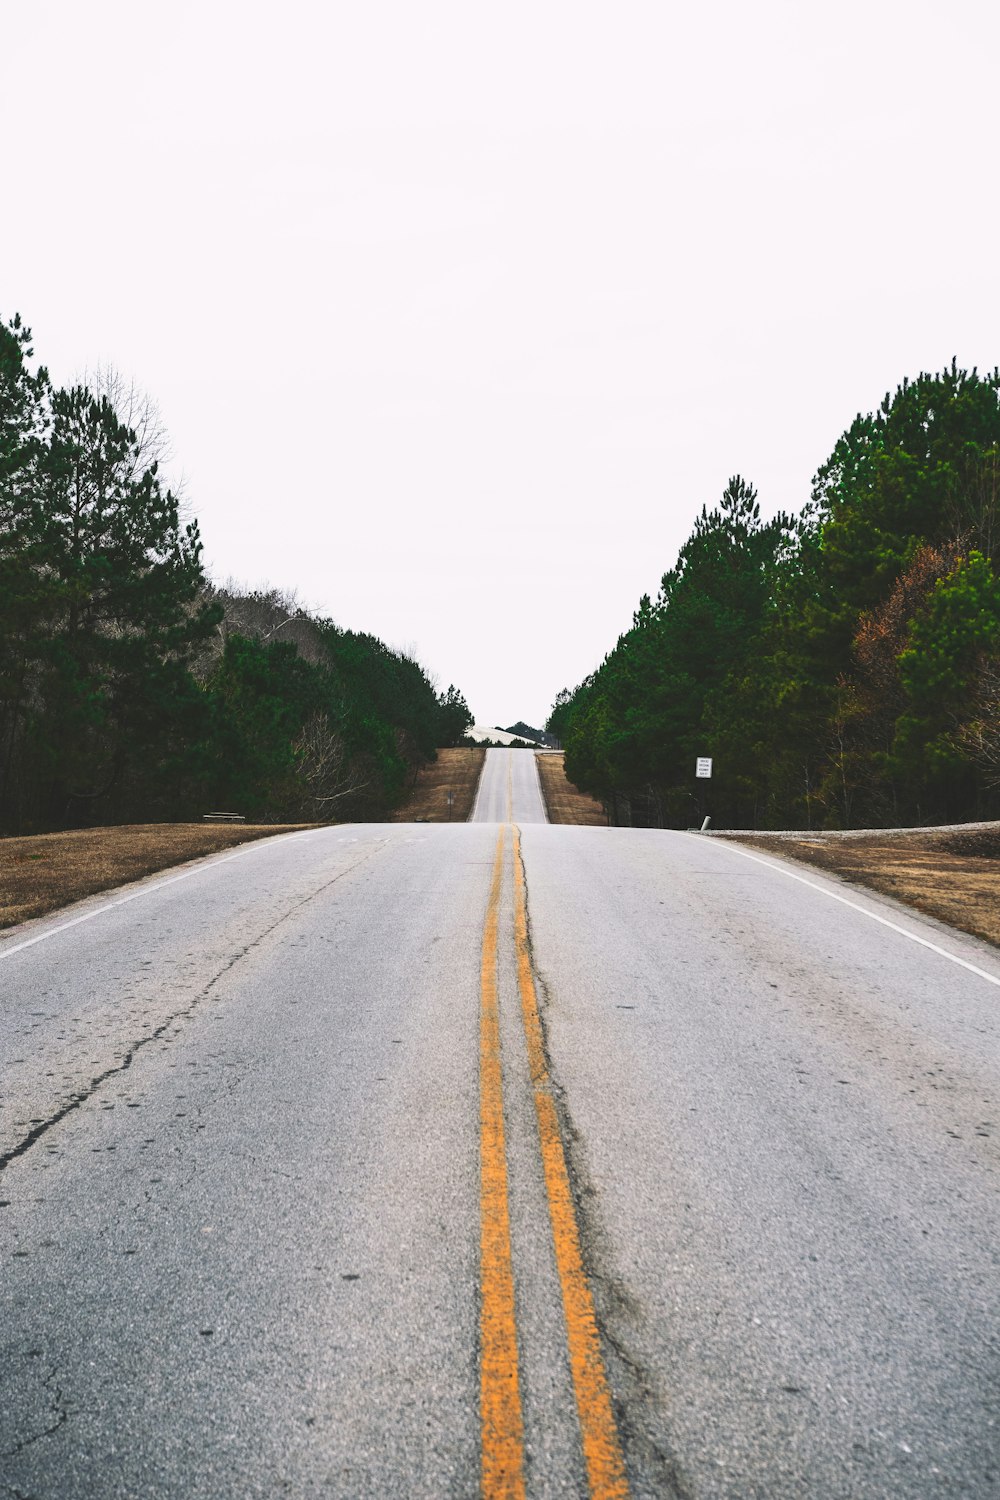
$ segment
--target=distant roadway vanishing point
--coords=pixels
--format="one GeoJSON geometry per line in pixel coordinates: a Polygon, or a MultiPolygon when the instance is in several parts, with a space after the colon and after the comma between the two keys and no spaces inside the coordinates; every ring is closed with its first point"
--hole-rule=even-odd
{"type": "Polygon", "coordinates": [[[0,938],[0,1233],[3,1284],[0,1494],[43,1500],[247,1500],[251,1497],[647,1497],[869,1500],[1000,1495],[999,953],[885,899],[728,843],[676,832],[548,826],[531,753],[490,750],[470,824],[343,825],[258,842],[86,902],[0,938]]]}

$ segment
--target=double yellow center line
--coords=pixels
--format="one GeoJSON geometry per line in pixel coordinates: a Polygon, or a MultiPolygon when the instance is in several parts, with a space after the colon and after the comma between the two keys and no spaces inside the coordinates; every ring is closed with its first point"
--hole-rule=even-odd
{"type": "MultiPolygon", "coordinates": [[[[525,1495],[524,1434],[520,1395],[517,1330],[507,1177],[498,992],[498,940],[508,829],[504,826],[498,834],[482,944],[480,1042],[481,1204],[480,1404],[482,1435],[482,1493],[485,1500],[518,1500],[525,1495]]],[[[583,1261],[580,1234],[557,1112],[553,1100],[529,945],[526,896],[519,830],[513,827],[514,939],[519,996],[538,1130],[541,1159],[566,1326],[568,1357],[591,1500],[627,1500],[628,1484],[599,1339],[593,1297],[583,1261]]]]}

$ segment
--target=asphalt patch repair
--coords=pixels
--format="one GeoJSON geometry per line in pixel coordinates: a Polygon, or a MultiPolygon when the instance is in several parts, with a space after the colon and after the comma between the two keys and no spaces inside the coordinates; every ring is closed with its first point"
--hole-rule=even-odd
{"type": "Polygon", "coordinates": [[[957,929],[1000,947],[1000,823],[993,822],[935,828],[807,833],[714,833],[713,837],[728,838],[770,854],[804,863],[895,899],[957,929]]]}

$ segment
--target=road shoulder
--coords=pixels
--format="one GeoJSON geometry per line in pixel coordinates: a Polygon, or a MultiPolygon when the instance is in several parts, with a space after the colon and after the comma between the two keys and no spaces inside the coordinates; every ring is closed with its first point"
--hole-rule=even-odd
{"type": "Polygon", "coordinates": [[[832,832],[787,832],[775,833],[714,831],[708,836],[753,848],[783,860],[813,867],[850,885],[863,887],[939,922],[991,944],[1000,947],[1000,822],[934,828],[832,832]]]}

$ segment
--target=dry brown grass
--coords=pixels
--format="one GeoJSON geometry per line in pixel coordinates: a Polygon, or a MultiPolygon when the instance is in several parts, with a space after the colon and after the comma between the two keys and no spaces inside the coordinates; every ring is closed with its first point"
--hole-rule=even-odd
{"type": "Polygon", "coordinates": [[[776,855],[794,858],[894,898],[956,928],[1000,946],[1000,823],[959,828],[841,834],[765,835],[741,836],[738,841],[776,855]]]}
{"type": "Polygon", "coordinates": [[[566,778],[563,752],[536,752],[543,798],[550,823],[568,825],[607,826],[608,821],[603,805],[579,790],[566,778]]]}
{"type": "Polygon", "coordinates": [[[393,822],[466,822],[471,814],[486,752],[482,747],[459,747],[438,750],[436,761],[421,768],[404,804],[393,813],[393,822]],[[454,795],[450,808],[447,800],[449,791],[454,795]]]}
{"type": "Polygon", "coordinates": [[[52,911],[87,896],[136,880],[168,867],[249,841],[311,825],[265,825],[145,824],[0,839],[0,929],[52,911]]]}

